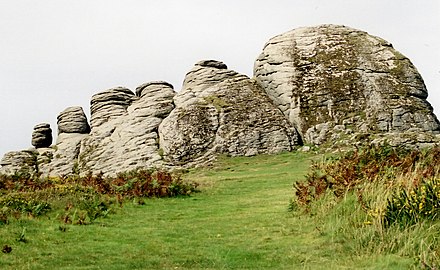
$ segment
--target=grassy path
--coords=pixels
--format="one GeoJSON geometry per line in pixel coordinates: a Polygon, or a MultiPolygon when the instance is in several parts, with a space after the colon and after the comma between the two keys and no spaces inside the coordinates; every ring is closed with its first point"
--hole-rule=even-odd
{"type": "Polygon", "coordinates": [[[200,183],[202,191],[190,197],[146,200],[144,206],[128,202],[116,213],[91,225],[79,226],[68,226],[65,232],[59,229],[60,223],[59,219],[17,220],[6,226],[0,226],[0,245],[10,244],[14,250],[8,254],[0,253],[0,269],[351,269],[355,268],[383,269],[395,263],[395,258],[380,258],[372,262],[370,258],[352,257],[343,244],[322,233],[312,219],[305,217],[294,217],[287,209],[292,190],[292,181],[303,178],[312,157],[302,154],[287,153],[282,155],[226,159],[219,164],[217,169],[207,170],[196,170],[185,176],[200,183]],[[27,242],[17,242],[16,240],[23,231],[27,242]]]}

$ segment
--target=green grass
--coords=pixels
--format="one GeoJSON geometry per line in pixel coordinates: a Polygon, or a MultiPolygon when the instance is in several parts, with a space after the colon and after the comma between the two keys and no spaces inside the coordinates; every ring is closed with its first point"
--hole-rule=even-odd
{"type": "Polygon", "coordinates": [[[411,258],[385,253],[368,252],[364,255],[356,250],[355,239],[348,239],[339,231],[342,227],[340,215],[350,215],[356,205],[347,199],[346,203],[328,206],[328,219],[320,219],[321,215],[301,215],[288,211],[289,201],[293,195],[292,182],[304,178],[313,155],[301,153],[286,153],[274,156],[260,156],[248,158],[223,158],[214,168],[193,170],[184,177],[200,183],[200,192],[188,197],[146,199],[144,206],[134,202],[126,202],[122,208],[117,208],[106,218],[101,218],[89,225],[64,225],[57,216],[11,219],[7,225],[0,225],[0,248],[6,245],[12,246],[12,253],[0,253],[0,269],[409,269],[414,263],[411,258]]]}

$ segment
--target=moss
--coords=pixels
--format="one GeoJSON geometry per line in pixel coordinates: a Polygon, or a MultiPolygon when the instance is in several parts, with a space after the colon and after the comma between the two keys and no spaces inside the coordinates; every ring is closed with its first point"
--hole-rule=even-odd
{"type": "Polygon", "coordinates": [[[359,100],[364,98],[359,84],[360,78],[360,74],[355,70],[359,65],[358,61],[359,47],[362,46],[362,35],[356,34],[345,34],[341,35],[330,30],[323,30],[324,36],[320,40],[316,40],[316,46],[311,57],[304,57],[304,55],[299,53],[297,48],[293,45],[289,50],[290,56],[297,71],[296,75],[292,76],[290,83],[294,86],[293,98],[299,98],[301,106],[300,111],[300,118],[305,119],[305,125],[301,127],[297,127],[303,135],[308,128],[324,122],[330,122],[339,123],[350,114],[357,114],[363,111],[364,107],[360,102],[351,103],[354,100],[359,100]]]}
{"type": "Polygon", "coordinates": [[[210,104],[214,105],[215,109],[216,108],[218,112],[219,111],[223,108],[229,107],[230,105],[223,99],[216,95],[210,95],[212,96],[204,97],[204,99],[205,101],[210,104]]]}
{"type": "Polygon", "coordinates": [[[162,159],[164,156],[164,150],[161,148],[159,148],[158,150],[158,154],[162,159]]]}

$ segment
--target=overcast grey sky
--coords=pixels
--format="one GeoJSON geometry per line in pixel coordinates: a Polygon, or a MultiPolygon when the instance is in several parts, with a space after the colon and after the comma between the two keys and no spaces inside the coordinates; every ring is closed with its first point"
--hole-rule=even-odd
{"type": "Polygon", "coordinates": [[[422,75],[428,88],[430,103],[434,106],[436,114],[440,115],[440,2],[436,0],[275,0],[271,1],[255,0],[225,0],[219,1],[181,0],[0,0],[0,157],[7,151],[29,149],[33,126],[46,121],[56,130],[56,116],[68,106],[82,105],[88,114],[90,98],[93,94],[111,87],[125,86],[133,90],[142,83],[154,80],[164,80],[173,84],[178,92],[186,72],[200,59],[216,59],[225,62],[231,69],[252,76],[253,64],[268,39],[276,35],[301,26],[309,26],[326,23],[341,24],[363,30],[390,41],[396,49],[411,59],[422,75]]]}

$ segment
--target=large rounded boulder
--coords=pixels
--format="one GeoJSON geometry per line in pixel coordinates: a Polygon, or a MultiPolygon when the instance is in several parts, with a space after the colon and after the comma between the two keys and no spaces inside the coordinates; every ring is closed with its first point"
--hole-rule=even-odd
{"type": "Polygon", "coordinates": [[[305,143],[320,144],[349,136],[358,139],[354,134],[396,134],[413,133],[436,134],[440,133],[440,124],[427,100],[427,90],[421,76],[409,59],[394,49],[389,42],[359,30],[343,26],[333,25],[323,25],[314,27],[299,28],[277,36],[269,40],[255,63],[254,74],[257,81],[287,118],[296,128],[305,143]]]}
{"type": "Polygon", "coordinates": [[[299,142],[295,130],[292,126],[255,81],[228,68],[224,63],[212,60],[199,61],[186,76],[182,90],[178,92],[174,99],[176,107],[170,114],[159,126],[159,132],[160,146],[165,158],[170,164],[188,166],[202,164],[221,154],[236,156],[247,156],[265,153],[278,153],[284,151],[291,151],[299,142]]]}

